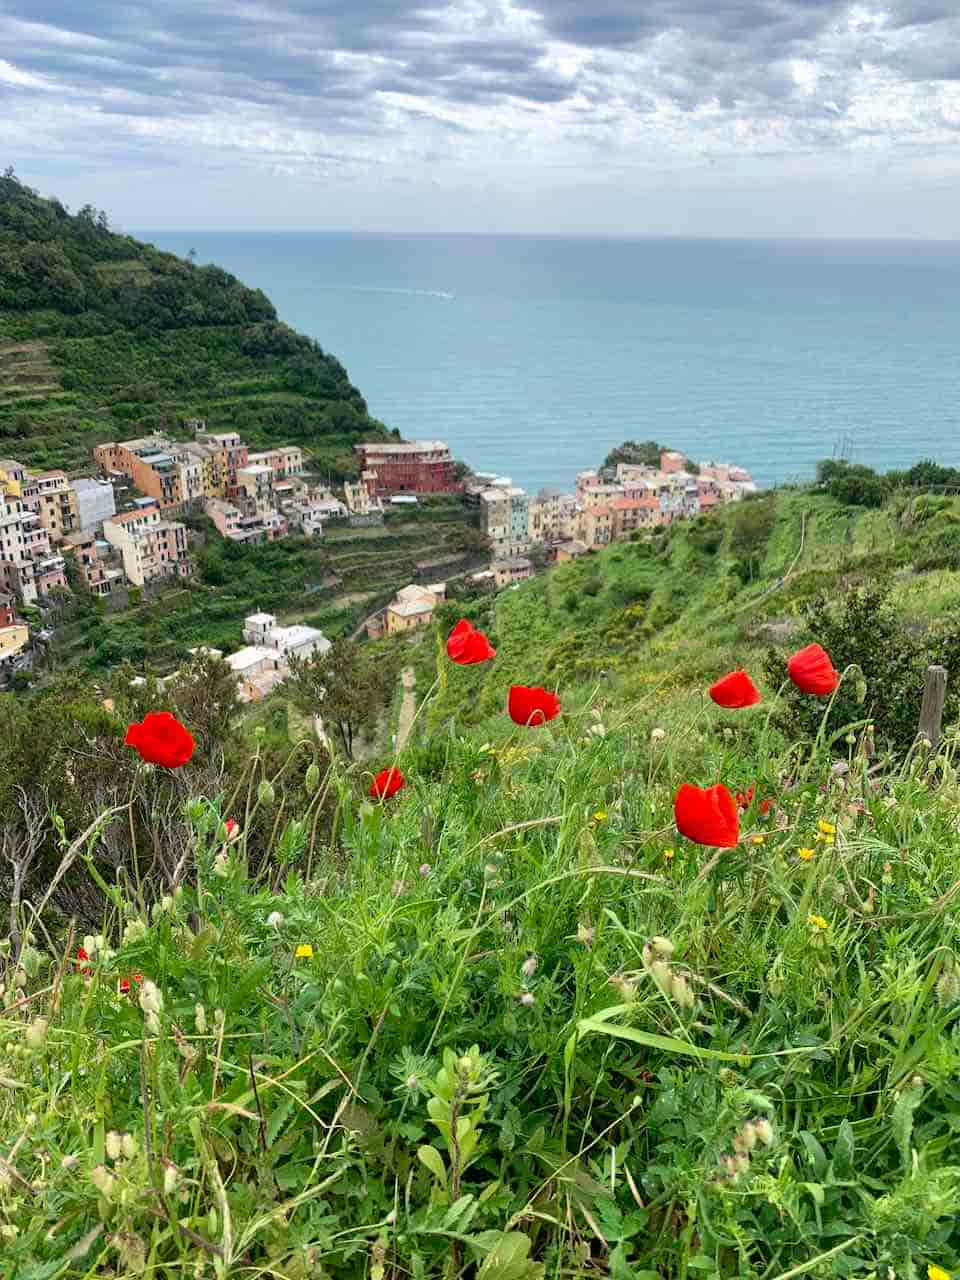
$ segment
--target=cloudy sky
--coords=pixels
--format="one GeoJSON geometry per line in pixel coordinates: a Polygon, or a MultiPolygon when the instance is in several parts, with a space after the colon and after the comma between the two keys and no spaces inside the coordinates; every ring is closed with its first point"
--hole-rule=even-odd
{"type": "Polygon", "coordinates": [[[0,164],[12,163],[22,179],[75,205],[91,200],[127,228],[392,229],[627,234],[960,236],[960,0],[467,0],[0,0],[0,164]]]}

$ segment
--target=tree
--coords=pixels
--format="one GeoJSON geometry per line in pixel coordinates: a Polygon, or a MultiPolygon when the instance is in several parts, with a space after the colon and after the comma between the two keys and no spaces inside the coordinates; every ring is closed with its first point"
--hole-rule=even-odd
{"type": "Polygon", "coordinates": [[[208,650],[200,648],[190,662],[181,668],[169,686],[168,693],[175,712],[184,724],[189,725],[200,746],[208,753],[225,742],[229,734],[231,725],[239,709],[238,685],[236,675],[224,659],[208,650]]]}
{"type": "Polygon", "coordinates": [[[609,452],[603,463],[603,468],[612,468],[621,463],[654,467],[659,467],[661,452],[666,448],[656,441],[650,440],[641,442],[629,440],[609,452]]]}
{"type": "Polygon", "coordinates": [[[753,578],[774,525],[776,516],[773,498],[763,498],[743,501],[737,508],[733,519],[730,540],[731,549],[741,563],[741,577],[753,578]]]}
{"type": "Polygon", "coordinates": [[[399,654],[365,648],[346,638],[334,642],[327,654],[313,662],[290,658],[291,674],[282,687],[297,708],[311,717],[321,716],[325,725],[332,728],[347,757],[352,759],[356,740],[360,734],[372,732],[380,715],[390,701],[398,679],[401,662],[399,654]]]}

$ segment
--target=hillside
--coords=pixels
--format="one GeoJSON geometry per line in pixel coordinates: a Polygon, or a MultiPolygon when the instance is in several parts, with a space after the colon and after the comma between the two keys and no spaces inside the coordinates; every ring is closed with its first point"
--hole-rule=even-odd
{"type": "MultiPolygon", "coordinates": [[[[487,629],[504,662],[473,671],[467,681],[446,689],[431,713],[431,729],[449,717],[481,725],[502,707],[510,677],[572,690],[615,689],[618,699],[702,698],[702,687],[731,668],[753,663],[760,679],[774,652],[828,631],[837,661],[876,667],[865,712],[881,719],[891,697],[885,681],[896,679],[905,698],[918,703],[925,665],[938,660],[957,674],[948,699],[948,713],[960,715],[960,629],[955,618],[960,595],[960,498],[897,489],[882,508],[844,503],[817,487],[771,492],[714,514],[584,556],[492,599],[454,600],[440,614],[441,629],[463,613],[487,629]]],[[[433,646],[428,638],[419,653],[421,687],[430,684],[433,646]]],[[[890,725],[888,737],[909,738],[909,727],[890,725]]],[[[842,701],[835,713],[841,718],[852,710],[842,701]]],[[[776,694],[779,678],[767,691],[776,694]]]]}
{"type": "Polygon", "coordinates": [[[200,266],[110,230],[106,215],[88,206],[71,215],[57,200],[44,198],[17,181],[10,169],[0,179],[0,443],[16,441],[18,459],[33,467],[79,468],[88,464],[94,443],[156,429],[178,436],[184,418],[204,418],[212,429],[236,428],[255,446],[281,442],[301,444],[333,478],[354,473],[353,443],[383,433],[340,363],[316,344],[280,322],[270,301],[216,266],[200,266]]]}
{"type": "Polygon", "coordinates": [[[325,753],[312,737],[290,742],[281,692],[255,724],[234,720],[234,685],[202,658],[169,695],[117,673],[94,691],[71,677],[19,699],[0,695],[0,806],[11,929],[0,947],[0,1230],[11,1275],[31,1280],[140,1275],[299,1280],[547,1280],[791,1280],[796,1276],[945,1280],[959,1264],[960,848],[955,695],[938,752],[912,743],[923,665],[932,654],[960,673],[956,500],[900,495],[879,509],[845,505],[823,492],[780,492],[578,561],[491,600],[462,602],[498,646],[493,661],[461,667],[445,655],[446,621],[399,650],[416,661],[421,703],[409,745],[359,763],[325,753]],[[673,806],[679,787],[722,784],[739,794],[737,827],[724,848],[680,835],[673,806]],[[124,742],[127,726],[159,706],[172,707],[197,736],[196,754],[177,769],[142,763],[124,742]],[[785,653],[809,637],[826,644],[844,677],[831,700],[787,691],[785,653]],[[506,687],[545,680],[559,689],[561,714],[541,728],[514,724],[503,712],[506,687]],[[737,662],[748,666],[764,694],[761,706],[723,711],[706,697],[708,683],[737,662]],[[406,783],[389,799],[371,797],[372,774],[398,766],[406,783]]]}

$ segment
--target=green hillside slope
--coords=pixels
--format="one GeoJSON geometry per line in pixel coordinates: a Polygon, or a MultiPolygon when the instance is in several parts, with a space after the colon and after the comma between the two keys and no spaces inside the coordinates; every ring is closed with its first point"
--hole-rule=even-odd
{"type": "MultiPolygon", "coordinates": [[[[489,600],[451,600],[438,618],[441,631],[463,613],[485,626],[504,661],[472,672],[469,682],[447,688],[434,708],[432,726],[451,716],[476,724],[500,712],[511,680],[544,684],[583,696],[599,685],[617,689],[622,700],[654,695],[659,702],[692,689],[699,700],[704,686],[734,667],[749,665],[762,684],[771,650],[786,651],[828,630],[837,664],[874,662],[875,674],[866,713],[880,714],[895,693],[883,685],[895,677],[908,701],[914,699],[927,662],[960,659],[955,615],[960,593],[960,499],[898,493],[882,509],[847,505],[814,488],[766,494],[710,516],[587,555],[489,600]],[[895,674],[889,669],[893,652],[900,662],[895,674]]],[[[428,639],[420,650],[421,681],[432,679],[433,645],[428,639]]],[[[953,687],[947,712],[957,711],[960,688],[953,687]]],[[[907,727],[890,725],[889,736],[901,741],[907,727]]]]}
{"type": "Polygon", "coordinates": [[[0,441],[15,441],[17,457],[30,466],[78,467],[87,463],[94,443],[155,428],[179,435],[184,418],[205,418],[211,428],[236,427],[252,444],[299,443],[336,476],[354,472],[353,443],[382,433],[341,364],[312,341],[280,323],[269,299],[214,265],[200,267],[109,229],[107,217],[88,206],[72,216],[58,201],[43,198],[20,183],[9,170],[0,180],[0,441]]]}

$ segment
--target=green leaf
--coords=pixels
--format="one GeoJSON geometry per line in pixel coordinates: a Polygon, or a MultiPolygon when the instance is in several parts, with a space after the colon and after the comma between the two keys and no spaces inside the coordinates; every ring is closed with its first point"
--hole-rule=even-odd
{"type": "Polygon", "coordinates": [[[619,1005],[601,1011],[590,1018],[582,1019],[578,1024],[579,1035],[595,1032],[624,1039],[669,1053],[684,1055],[700,1059],[705,1058],[740,1063],[765,1058],[813,1053],[813,1047],[799,1047],[748,1055],[731,1053],[699,1046],[671,1037],[645,1032],[633,1027],[610,1026],[609,1020],[632,1010],[632,1005],[619,1005]]]}
{"type": "Polygon", "coordinates": [[[810,1131],[800,1131],[798,1135],[804,1146],[810,1158],[816,1176],[820,1178],[825,1175],[827,1167],[827,1158],[822,1146],[810,1131]]]}
{"type": "Polygon", "coordinates": [[[435,1147],[425,1144],[417,1149],[418,1158],[438,1180],[446,1188],[446,1170],[441,1155],[435,1147]]]}
{"type": "Polygon", "coordinates": [[[841,1178],[845,1178],[851,1173],[855,1148],[855,1138],[853,1128],[848,1120],[844,1119],[839,1128],[833,1152],[833,1166],[835,1174],[841,1178]]]}
{"type": "Polygon", "coordinates": [[[507,1232],[502,1235],[500,1240],[487,1255],[478,1272],[478,1280],[542,1280],[544,1269],[543,1265],[530,1260],[528,1256],[531,1245],[530,1239],[522,1232],[507,1232]]]}

